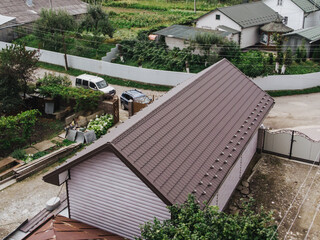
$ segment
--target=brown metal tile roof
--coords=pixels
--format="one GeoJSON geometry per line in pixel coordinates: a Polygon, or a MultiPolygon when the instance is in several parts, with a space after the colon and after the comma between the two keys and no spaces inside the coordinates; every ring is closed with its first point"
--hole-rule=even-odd
{"type": "MultiPolygon", "coordinates": [[[[26,3],[26,0],[0,0],[0,15],[15,17],[18,23],[27,23],[32,22],[39,18],[40,13],[42,8],[50,9],[50,0],[33,0],[33,5],[29,7],[26,3]]],[[[76,15],[83,14],[87,12],[87,4],[79,0],[52,0],[52,6],[54,10],[62,9],[66,11],[72,15],[76,15]]]]}
{"type": "Polygon", "coordinates": [[[32,240],[44,240],[48,239],[67,240],[65,239],[72,240],[86,239],[113,240],[124,240],[124,238],[103,230],[91,226],[87,224],[82,223],[76,220],[74,220],[61,216],[56,216],[47,221],[46,223],[30,235],[23,239],[32,240]]]}
{"type": "Polygon", "coordinates": [[[182,203],[186,200],[188,194],[193,192],[197,198],[201,202],[210,200],[261,123],[274,103],[273,99],[256,85],[228,61],[224,59],[176,87],[159,99],[80,153],[54,172],[44,177],[45,182],[57,183],[57,177],[59,173],[77,164],[105,147],[107,147],[122,159],[127,166],[132,170],[167,204],[182,203]]]}

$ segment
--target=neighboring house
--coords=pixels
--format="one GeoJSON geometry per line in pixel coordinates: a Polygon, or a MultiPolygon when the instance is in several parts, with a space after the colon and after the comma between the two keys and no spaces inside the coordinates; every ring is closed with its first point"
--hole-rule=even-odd
{"type": "Polygon", "coordinates": [[[199,28],[226,31],[233,31],[235,35],[233,39],[238,39],[238,41],[240,48],[244,48],[249,47],[254,45],[260,41],[260,27],[266,24],[276,20],[277,16],[276,12],[262,2],[254,2],[252,3],[248,3],[236,5],[228,7],[218,8],[204,15],[197,19],[196,23],[196,27],[199,28]]]}
{"type": "Polygon", "coordinates": [[[318,26],[294,31],[284,35],[287,39],[283,45],[286,49],[290,47],[293,53],[295,53],[298,47],[304,45],[306,49],[307,53],[307,57],[312,57],[314,51],[319,51],[320,41],[320,25],[318,26]]]}
{"type": "MultiPolygon", "coordinates": [[[[186,48],[190,46],[190,42],[195,39],[196,36],[200,34],[206,34],[204,33],[214,34],[219,36],[224,37],[230,40],[234,40],[233,38],[234,34],[229,32],[225,31],[210,30],[192,27],[181,25],[172,25],[172,26],[165,28],[153,33],[155,35],[157,35],[161,37],[164,37],[165,42],[169,49],[174,49],[172,48],[176,47],[180,49],[186,48]]],[[[195,48],[195,53],[198,54],[201,52],[199,48],[195,48]]]]}
{"type": "Polygon", "coordinates": [[[71,15],[76,16],[84,14],[87,12],[87,4],[82,2],[81,0],[48,0],[7,0],[3,1],[0,1],[0,14],[3,15],[16,18],[16,22],[19,24],[24,24],[31,23],[38,19],[42,8],[48,9],[52,8],[54,10],[63,10],[67,11],[71,15]]]}
{"type": "Polygon", "coordinates": [[[264,3],[284,17],[284,23],[289,27],[295,30],[312,27],[320,24],[320,0],[263,0],[264,3]]]}
{"type": "Polygon", "coordinates": [[[185,202],[189,194],[193,194],[202,207],[205,200],[209,205],[216,205],[223,210],[247,168],[256,151],[258,138],[258,129],[274,104],[274,100],[227,60],[224,59],[177,86],[160,98],[67,161],[66,163],[44,177],[44,181],[56,185],[60,185],[66,182],[69,216],[71,218],[130,239],[140,235],[139,225],[156,217],[161,220],[170,218],[170,214],[166,206],[185,202]]]}
{"type": "Polygon", "coordinates": [[[12,27],[17,25],[15,17],[11,17],[0,15],[0,41],[10,41],[15,38],[15,34],[12,27]]]}

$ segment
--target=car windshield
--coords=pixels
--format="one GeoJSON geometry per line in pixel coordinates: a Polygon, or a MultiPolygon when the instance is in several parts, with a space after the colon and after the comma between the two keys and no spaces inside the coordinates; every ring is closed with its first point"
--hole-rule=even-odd
{"type": "Polygon", "coordinates": [[[96,84],[100,90],[101,89],[106,87],[109,85],[106,83],[107,82],[103,80],[96,83],[96,84]]]}
{"type": "Polygon", "coordinates": [[[150,103],[150,99],[146,96],[140,96],[142,97],[138,97],[133,100],[136,102],[146,104],[150,103]]]}

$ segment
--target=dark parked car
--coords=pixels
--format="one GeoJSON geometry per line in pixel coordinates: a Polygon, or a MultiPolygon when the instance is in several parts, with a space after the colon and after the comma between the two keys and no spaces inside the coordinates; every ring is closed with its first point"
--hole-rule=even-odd
{"type": "Polygon", "coordinates": [[[145,94],[138,90],[134,89],[135,90],[129,90],[122,93],[120,97],[121,108],[124,109],[128,109],[128,104],[129,100],[133,100],[133,102],[136,102],[144,104],[149,104],[151,101],[145,94]]]}

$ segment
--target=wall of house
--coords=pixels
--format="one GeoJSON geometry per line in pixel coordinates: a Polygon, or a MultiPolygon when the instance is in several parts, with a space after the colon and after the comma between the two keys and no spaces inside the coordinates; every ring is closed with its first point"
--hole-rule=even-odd
{"type": "Polygon", "coordinates": [[[219,25],[223,25],[236,30],[241,31],[241,27],[235,22],[221,12],[217,10],[216,10],[205,16],[204,16],[197,21],[196,23],[196,27],[199,28],[211,29],[216,30],[216,29],[219,25]],[[219,14],[220,16],[220,20],[216,20],[216,15],[219,14]]]}
{"type": "Polygon", "coordinates": [[[306,39],[301,37],[297,35],[291,35],[293,36],[289,36],[288,39],[283,45],[284,50],[285,50],[290,47],[292,51],[293,54],[295,54],[298,47],[304,45],[306,49],[307,53],[307,57],[312,57],[310,56],[311,44],[306,39]]]}
{"type": "Polygon", "coordinates": [[[165,205],[123,162],[111,152],[102,152],[70,169],[70,178],[67,185],[69,199],[70,217],[77,220],[114,233],[130,239],[140,235],[140,230],[139,225],[156,217],[161,220],[169,219],[170,215],[165,205]]]}
{"type": "Polygon", "coordinates": [[[305,19],[305,24],[304,28],[307,28],[315,26],[319,26],[320,24],[320,11],[315,11],[317,12],[310,13],[305,19]]]}
{"type": "Polygon", "coordinates": [[[288,21],[287,26],[295,30],[303,28],[304,14],[303,10],[300,8],[290,0],[282,0],[282,4],[281,6],[277,6],[278,0],[263,0],[264,3],[276,12],[277,12],[283,17],[288,17],[288,21]]]}
{"type": "Polygon", "coordinates": [[[7,22],[1,25],[0,26],[0,41],[11,41],[15,39],[17,35],[14,31],[14,27],[9,27],[17,24],[15,19],[12,20],[7,22]]]}
{"type": "Polygon", "coordinates": [[[259,26],[253,26],[255,27],[246,28],[242,30],[240,41],[240,48],[244,48],[255,45],[257,43],[260,41],[259,30],[259,26]]]}
{"type": "Polygon", "coordinates": [[[209,205],[217,205],[221,211],[224,209],[232,194],[242,177],[254,155],[256,151],[257,145],[258,136],[258,132],[256,132],[256,133],[250,141],[242,154],[237,160],[227,177],[224,181],[211,201],[209,205]]]}
{"type": "MultiPolygon", "coordinates": [[[[165,40],[166,44],[171,51],[174,47],[178,47],[179,49],[183,49],[189,47],[190,45],[188,41],[181,39],[174,38],[170,37],[165,37],[165,40]]],[[[200,48],[196,47],[195,46],[195,50],[192,52],[195,54],[200,55],[202,54],[200,48]]]]}

